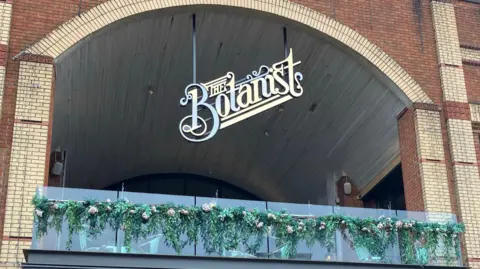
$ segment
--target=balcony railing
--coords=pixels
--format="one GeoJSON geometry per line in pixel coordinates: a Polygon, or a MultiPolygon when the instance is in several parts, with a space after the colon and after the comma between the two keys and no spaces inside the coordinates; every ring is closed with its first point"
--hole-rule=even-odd
{"type": "MultiPolygon", "coordinates": [[[[445,238],[450,238],[437,231],[434,236],[428,235],[421,239],[408,236],[400,236],[393,225],[390,230],[379,226],[381,230],[392,234],[395,238],[372,236],[371,240],[363,244],[357,244],[348,228],[337,228],[333,233],[332,244],[327,247],[319,242],[309,243],[301,240],[296,242],[296,251],[293,256],[288,250],[291,246],[283,241],[278,232],[266,230],[261,238],[252,238],[237,245],[213,252],[204,246],[205,237],[199,236],[197,243],[184,245],[180,255],[199,256],[220,256],[244,258],[285,259],[328,261],[359,262],[398,264],[414,264],[447,265],[462,266],[462,260],[459,254],[458,239],[446,245],[445,238]],[[445,248],[452,245],[455,249],[453,256],[445,257],[445,248]],[[386,246],[376,253],[367,244],[374,244],[380,246],[386,246]],[[433,242],[438,246],[434,251],[424,246],[433,242]],[[252,254],[251,247],[256,239],[259,246],[252,254]],[[415,240],[405,244],[404,240],[415,240]]],[[[339,221],[338,227],[342,227],[343,218],[376,220],[380,219],[407,220],[420,224],[437,223],[430,227],[443,227],[442,224],[455,225],[457,216],[447,213],[432,213],[392,210],[369,209],[269,202],[209,198],[109,191],[45,187],[38,190],[38,194],[49,199],[49,206],[68,201],[107,201],[111,202],[127,200],[131,204],[157,205],[166,204],[183,205],[187,207],[206,205],[213,202],[220,208],[244,207],[247,212],[284,212],[293,218],[307,223],[309,219],[318,220],[312,216],[319,217],[336,216],[339,221]]],[[[100,234],[91,233],[92,223],[87,221],[82,223],[83,227],[70,238],[67,217],[61,218],[59,223],[55,224],[49,219],[45,234],[38,236],[39,218],[37,214],[33,234],[32,248],[43,250],[128,253],[135,253],[165,255],[178,255],[177,251],[173,249],[164,232],[156,229],[125,245],[125,227],[112,228],[113,225],[105,225],[100,234]],[[53,226],[61,227],[59,232],[53,226]]],[[[188,238],[184,232],[180,237],[185,243],[188,238]]],[[[309,224],[316,228],[323,224],[309,224]]],[[[362,238],[370,236],[366,231],[362,238]]],[[[226,242],[230,238],[220,238],[226,242]]],[[[139,225],[149,225],[147,222],[139,225]]]]}

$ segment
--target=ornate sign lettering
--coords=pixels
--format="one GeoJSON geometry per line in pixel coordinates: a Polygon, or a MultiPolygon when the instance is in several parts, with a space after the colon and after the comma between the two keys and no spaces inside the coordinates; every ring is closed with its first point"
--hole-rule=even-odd
{"type": "Polygon", "coordinates": [[[185,89],[185,96],[180,101],[181,106],[187,106],[190,102],[192,114],[181,119],[179,126],[180,132],[185,139],[192,142],[203,142],[213,137],[219,129],[225,128],[275,106],[288,101],[303,94],[303,88],[300,83],[303,79],[303,74],[294,71],[294,67],[301,63],[300,61],[293,63],[292,49],[286,59],[274,64],[270,67],[262,65],[258,71],[254,71],[241,80],[235,82],[235,75],[230,71],[226,75],[205,83],[196,83],[188,85],[185,89]]]}

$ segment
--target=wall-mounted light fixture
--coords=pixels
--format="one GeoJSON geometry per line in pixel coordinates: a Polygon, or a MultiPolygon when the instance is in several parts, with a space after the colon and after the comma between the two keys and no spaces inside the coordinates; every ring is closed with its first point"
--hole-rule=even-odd
{"type": "Polygon", "coordinates": [[[352,187],[350,182],[348,181],[349,179],[347,175],[343,170],[342,172],[342,176],[345,177],[344,189],[344,193],[347,195],[350,195],[352,191],[352,187]]]}
{"type": "Polygon", "coordinates": [[[62,173],[64,165],[63,164],[63,156],[62,152],[60,148],[57,148],[54,153],[54,163],[51,170],[51,174],[58,176],[62,173]],[[56,157],[61,156],[60,159],[60,160],[56,157]]]}

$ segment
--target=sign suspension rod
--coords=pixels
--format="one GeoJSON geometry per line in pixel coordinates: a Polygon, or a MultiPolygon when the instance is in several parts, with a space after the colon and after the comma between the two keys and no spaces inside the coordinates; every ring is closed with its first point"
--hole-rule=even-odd
{"type": "Polygon", "coordinates": [[[192,44],[193,54],[192,52],[193,60],[193,83],[196,83],[196,14],[193,14],[192,17],[192,44]]]}

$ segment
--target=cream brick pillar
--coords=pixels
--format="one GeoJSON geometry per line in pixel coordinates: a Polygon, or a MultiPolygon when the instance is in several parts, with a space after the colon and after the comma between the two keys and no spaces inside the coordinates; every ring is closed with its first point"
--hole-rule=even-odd
{"type": "Polygon", "coordinates": [[[1,118],[3,100],[4,84],[6,68],[6,60],[8,49],[9,40],[10,32],[10,26],[11,20],[12,6],[10,3],[0,2],[0,116],[1,118]]]}
{"type": "Polygon", "coordinates": [[[478,197],[480,182],[469,107],[462,64],[462,52],[460,48],[454,8],[453,4],[433,1],[431,5],[433,16],[437,49],[438,60],[441,78],[444,102],[443,106],[447,120],[447,126],[455,190],[459,218],[465,223],[466,229],[464,248],[468,265],[474,268],[480,268],[480,224],[480,201],[478,197]]]}
{"type": "Polygon", "coordinates": [[[48,129],[48,124],[50,116],[50,109],[53,67],[51,64],[28,62],[21,62],[19,71],[13,140],[9,174],[3,239],[0,256],[0,262],[14,265],[23,261],[23,248],[28,248],[31,240],[33,224],[33,210],[31,202],[37,187],[44,184],[47,151],[48,129]]]}
{"type": "Polygon", "coordinates": [[[445,218],[445,214],[437,214],[440,213],[450,213],[452,209],[451,206],[447,170],[443,145],[442,129],[439,110],[436,105],[417,104],[398,117],[398,125],[403,178],[407,210],[414,211],[427,211],[429,220],[433,220],[438,221],[439,216],[445,218]]]}
{"type": "MultiPolygon", "coordinates": [[[[415,129],[419,163],[420,173],[422,180],[422,189],[424,205],[424,210],[428,212],[437,213],[448,213],[452,211],[450,200],[450,196],[448,184],[447,171],[443,146],[442,131],[439,111],[433,111],[416,109],[415,112],[415,129]]],[[[439,214],[431,214],[429,218],[437,218],[439,214]]]]}
{"type": "Polygon", "coordinates": [[[480,51],[478,50],[469,49],[465,48],[461,48],[462,59],[462,63],[463,62],[480,63],[480,51]]]}

